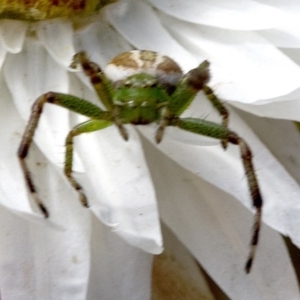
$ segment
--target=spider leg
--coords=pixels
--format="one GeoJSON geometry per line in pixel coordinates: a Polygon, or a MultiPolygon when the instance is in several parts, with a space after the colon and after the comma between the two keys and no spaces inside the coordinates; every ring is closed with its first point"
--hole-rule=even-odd
{"type": "Polygon", "coordinates": [[[24,176],[27,187],[37,205],[45,217],[49,217],[49,214],[45,206],[42,202],[37,195],[36,189],[26,161],[26,158],[29,152],[32,142],[35,131],[38,125],[39,120],[42,113],[44,104],[49,103],[55,104],[66,108],[83,115],[87,116],[91,118],[109,121],[111,120],[111,113],[109,112],[103,111],[98,107],[82,99],[72,96],[64,94],[50,92],[40,96],[34,103],[32,109],[30,119],[27,125],[20,145],[18,151],[18,155],[21,166],[24,176]]]}
{"type": "Polygon", "coordinates": [[[178,127],[187,131],[227,141],[240,147],[241,158],[243,163],[247,179],[253,207],[257,210],[254,219],[253,230],[250,247],[250,252],[245,267],[246,274],[250,272],[256,251],[259,238],[259,234],[261,225],[262,211],[263,200],[260,191],[257,178],[253,167],[251,150],[245,141],[235,133],[220,125],[200,119],[188,118],[175,118],[169,122],[169,125],[178,127]]]}
{"type": "Polygon", "coordinates": [[[157,130],[156,133],[155,137],[156,143],[160,143],[162,140],[165,129],[168,124],[168,119],[165,117],[163,117],[160,122],[157,130]]]}
{"type": "Polygon", "coordinates": [[[113,123],[109,121],[103,120],[89,120],[74,127],[69,133],[66,139],[65,146],[66,146],[65,161],[64,172],[68,180],[75,190],[79,193],[79,197],[81,202],[83,206],[88,207],[88,202],[80,184],[76,181],[72,175],[73,157],[73,151],[74,145],[73,138],[83,133],[88,133],[100,130],[112,125],[113,123]]]}
{"type": "Polygon", "coordinates": [[[90,81],[94,88],[99,98],[99,99],[108,110],[112,111],[112,115],[114,116],[114,123],[118,128],[121,135],[127,142],[128,138],[128,134],[123,124],[118,115],[118,111],[117,107],[113,104],[113,92],[114,88],[111,82],[105,75],[102,71],[99,65],[94,62],[90,61],[88,57],[85,52],[80,52],[74,55],[73,60],[71,67],[74,68],[79,64],[82,68],[86,76],[90,77],[90,81]]]}
{"type": "Polygon", "coordinates": [[[122,119],[120,117],[120,108],[118,106],[114,106],[113,110],[112,111],[112,116],[114,124],[117,126],[119,131],[121,135],[125,141],[128,141],[129,137],[128,133],[125,127],[124,126],[122,119]]]}
{"type": "MultiPolygon", "coordinates": [[[[158,143],[161,141],[164,129],[167,125],[170,120],[179,116],[184,112],[194,99],[198,92],[202,90],[207,98],[222,117],[222,125],[226,128],[228,128],[228,118],[229,114],[226,108],[214,93],[212,89],[207,86],[210,78],[209,65],[210,65],[208,61],[203,61],[197,68],[193,69],[185,75],[181,79],[175,90],[170,97],[166,111],[162,119],[156,136],[156,140],[158,143]]],[[[223,148],[226,149],[228,141],[225,136],[221,141],[223,148]]]]}
{"type": "Polygon", "coordinates": [[[85,52],[79,52],[73,56],[73,61],[70,67],[74,68],[78,65],[82,65],[81,66],[85,74],[85,75],[89,77],[90,81],[94,88],[100,100],[104,105],[107,110],[112,110],[113,106],[112,96],[113,86],[109,79],[105,76],[100,67],[94,62],[90,61],[88,57],[85,52]]]}
{"type": "MultiPolygon", "coordinates": [[[[37,205],[44,216],[46,218],[50,217],[49,216],[49,213],[46,207],[40,199],[37,194],[37,192],[31,176],[30,172],[26,163],[25,160],[26,154],[24,157],[24,153],[20,147],[19,150],[18,154],[22,170],[24,175],[25,181],[29,191],[31,194],[36,204],[37,205]]],[[[22,146],[25,147],[27,146],[25,141],[22,146]]]]}
{"type": "MultiPolygon", "coordinates": [[[[206,85],[203,88],[203,90],[207,98],[212,104],[222,117],[222,125],[227,128],[228,128],[228,121],[229,113],[227,109],[217,96],[214,94],[213,90],[206,85]]],[[[227,148],[228,140],[226,139],[222,139],[221,143],[223,148],[225,149],[227,148]]]]}

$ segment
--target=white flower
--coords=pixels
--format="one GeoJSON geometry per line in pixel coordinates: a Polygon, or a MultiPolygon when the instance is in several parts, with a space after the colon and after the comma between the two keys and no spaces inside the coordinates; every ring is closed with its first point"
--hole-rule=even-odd
{"type": "MultiPolygon", "coordinates": [[[[148,299],[150,295],[150,275],[152,255],[160,252],[162,248],[157,208],[158,203],[160,217],[194,256],[205,270],[231,299],[295,299],[299,297],[298,285],[290,259],[281,236],[267,226],[263,227],[255,262],[251,274],[246,276],[243,268],[248,252],[252,215],[237,200],[250,209],[251,201],[237,147],[231,145],[225,152],[216,141],[184,134],[174,140],[174,133],[167,131],[161,146],[153,146],[154,129],[140,129],[141,135],[132,127],[128,127],[130,139],[125,144],[115,127],[76,138],[75,172],[88,197],[93,214],[81,206],[76,192],[70,187],[63,174],[64,152],[64,140],[70,128],[84,119],[56,106],[46,105],[35,136],[35,143],[30,152],[30,168],[40,196],[50,212],[50,218],[45,220],[30,202],[16,154],[34,100],[43,93],[53,91],[73,94],[94,102],[98,101],[87,79],[69,68],[73,55],[80,50],[86,51],[91,59],[104,67],[115,55],[133,48],[153,50],[169,56],[178,62],[186,72],[207,58],[211,63],[212,78],[210,85],[219,97],[225,100],[230,110],[230,127],[247,140],[254,154],[254,162],[265,203],[263,209],[264,222],[300,246],[299,222],[300,218],[300,189],[298,185],[300,160],[295,145],[299,135],[292,124],[254,117],[232,107],[236,107],[260,116],[293,120],[299,120],[297,101],[300,85],[300,70],[296,56],[300,41],[297,19],[300,4],[278,4],[262,2],[200,1],[161,0],[151,1],[122,1],[109,5],[89,21],[73,22],[67,19],[56,19],[30,23],[23,21],[1,20],[0,25],[1,98],[0,157],[1,245],[0,249],[1,299],[58,299],[148,299]]],[[[220,122],[220,118],[200,94],[185,114],[220,122]]]]}

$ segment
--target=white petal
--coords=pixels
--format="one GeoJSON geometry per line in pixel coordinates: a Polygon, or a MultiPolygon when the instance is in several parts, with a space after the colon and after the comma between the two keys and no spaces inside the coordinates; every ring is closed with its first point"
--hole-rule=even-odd
{"type": "Polygon", "coordinates": [[[126,2],[120,2],[109,5],[105,11],[108,20],[116,29],[124,37],[134,46],[139,49],[143,49],[157,51],[162,54],[166,54],[180,63],[180,58],[184,58],[185,64],[192,68],[197,64],[197,60],[192,56],[178,43],[172,37],[161,24],[161,22],[157,15],[154,13],[150,6],[143,2],[131,0],[126,2]]]}
{"type": "Polygon", "coordinates": [[[300,147],[299,130],[294,122],[283,120],[264,118],[257,117],[251,113],[247,113],[239,111],[239,113],[260,139],[263,140],[265,145],[270,149],[272,153],[295,179],[300,183],[300,174],[299,170],[300,166],[300,147]]]}
{"type": "Polygon", "coordinates": [[[248,212],[229,195],[213,187],[170,161],[154,150],[146,143],[146,152],[157,189],[160,212],[164,221],[172,230],[179,239],[184,243],[210,275],[227,294],[232,299],[291,299],[297,299],[299,295],[298,285],[291,262],[282,238],[276,232],[263,225],[260,242],[251,274],[247,276],[244,271],[244,265],[248,254],[249,232],[253,222],[252,215],[248,212]]]}
{"type": "Polygon", "coordinates": [[[285,22],[285,24],[276,28],[264,30],[262,30],[259,32],[275,45],[279,47],[294,48],[299,48],[300,39],[299,32],[299,19],[300,3],[296,0],[281,1],[265,0],[256,0],[263,4],[272,6],[288,14],[288,22],[285,22]]]}
{"type": "MultiPolygon", "coordinates": [[[[299,121],[300,117],[298,111],[298,107],[300,104],[299,100],[300,96],[300,87],[290,93],[277,97],[268,99],[260,100],[256,102],[250,104],[239,102],[234,101],[230,101],[230,104],[234,106],[258,116],[266,117],[299,121]]],[[[288,49],[284,48],[286,49],[281,49],[283,53],[289,57],[299,65],[300,63],[300,53],[299,49],[288,49]]]]}
{"type": "Polygon", "coordinates": [[[162,249],[161,246],[161,236],[155,194],[148,169],[143,156],[143,151],[140,145],[139,139],[135,130],[129,130],[130,141],[124,142],[115,126],[104,130],[89,134],[84,134],[77,138],[75,146],[84,164],[87,173],[77,177],[84,187],[94,212],[100,219],[104,223],[112,227],[115,233],[120,234],[128,243],[151,253],[160,253],[162,249]]]}
{"type": "MultiPolygon", "coordinates": [[[[82,213],[82,208],[78,209],[66,210],[63,219],[65,227],[69,228],[63,232],[59,232],[40,225],[34,224],[24,220],[14,215],[0,207],[1,219],[1,228],[0,238],[1,242],[0,257],[1,297],[4,299],[16,300],[21,299],[53,299],[53,300],[61,298],[68,299],[85,299],[89,274],[90,254],[89,256],[90,226],[89,217],[88,213],[82,213]]],[[[60,196],[67,196],[60,191],[60,196]]]]}
{"type": "Polygon", "coordinates": [[[297,0],[287,0],[283,2],[279,0],[280,1],[268,0],[256,0],[256,2],[258,2],[262,3],[266,5],[269,5],[275,8],[277,8],[283,11],[296,16],[299,14],[300,4],[297,0]]]}
{"type": "Polygon", "coordinates": [[[300,63],[300,49],[298,48],[281,48],[282,53],[283,53],[289,57],[295,62],[299,65],[300,63]]]}
{"type": "MultiPolygon", "coordinates": [[[[299,99],[295,100],[288,100],[289,96],[285,96],[288,98],[283,101],[273,101],[270,99],[272,102],[265,104],[257,105],[235,102],[229,102],[234,106],[241,109],[258,116],[265,117],[283,119],[298,121],[300,121],[300,117],[299,113],[300,107],[300,103],[299,99]]],[[[299,90],[297,90],[295,95],[299,94],[299,90]]]]}
{"type": "Polygon", "coordinates": [[[38,38],[43,44],[49,53],[58,63],[68,68],[72,60],[72,58],[75,53],[73,42],[73,30],[72,23],[68,20],[62,19],[49,20],[51,21],[38,22],[36,30],[38,38]]]}
{"type": "Polygon", "coordinates": [[[75,41],[77,51],[86,51],[88,55],[91,60],[97,62],[100,66],[104,68],[112,58],[121,53],[133,49],[128,42],[124,40],[124,38],[115,31],[108,22],[104,20],[104,16],[102,14],[93,24],[76,32],[75,41]]]}
{"type": "Polygon", "coordinates": [[[289,24],[289,25],[274,29],[264,30],[260,31],[259,33],[269,41],[278,47],[295,48],[299,48],[300,46],[300,27],[299,22],[294,22],[293,24],[289,24]]]}
{"type": "Polygon", "coordinates": [[[255,30],[275,27],[282,24],[287,21],[287,16],[285,13],[274,7],[258,3],[255,1],[231,1],[217,0],[203,1],[191,0],[187,3],[181,0],[150,0],[150,3],[167,14],[171,15],[176,18],[190,22],[195,23],[236,30],[255,30]]]}
{"type": "MultiPolygon", "coordinates": [[[[272,98],[284,95],[300,87],[300,70],[299,66],[271,44],[256,33],[248,32],[233,31],[198,25],[176,20],[163,14],[162,20],[169,30],[178,41],[193,53],[199,53],[199,59],[198,63],[202,61],[203,56],[211,62],[212,79],[209,85],[212,86],[219,97],[229,100],[238,101],[244,103],[251,103],[263,99],[272,98]]],[[[184,62],[184,57],[180,59],[184,62]]]]}
{"type": "Polygon", "coordinates": [[[25,221],[0,208],[1,220],[1,229],[0,238],[2,246],[0,252],[1,296],[9,300],[26,299],[57,299],[62,297],[66,299],[95,299],[95,295],[101,294],[101,299],[148,299],[150,291],[150,281],[152,256],[128,245],[94,218],[91,224],[89,211],[81,207],[76,198],[72,197],[62,189],[60,184],[61,178],[54,174],[47,173],[48,182],[44,185],[45,190],[50,183],[53,185],[45,193],[53,196],[50,208],[51,217],[64,224],[65,231],[60,232],[25,221]],[[91,235],[91,225],[93,230],[91,235]]]}
{"type": "Polygon", "coordinates": [[[8,20],[1,20],[0,25],[0,40],[2,47],[4,47],[6,51],[13,53],[17,53],[21,51],[22,49],[28,27],[28,22],[6,19],[8,20]]]}
{"type": "Polygon", "coordinates": [[[111,233],[109,228],[106,228],[93,217],[93,228],[91,239],[92,256],[87,297],[83,299],[90,300],[100,299],[107,300],[125,300],[132,299],[141,300],[150,299],[151,270],[152,266],[152,255],[131,246],[126,243],[119,237],[113,233],[111,233]]]}

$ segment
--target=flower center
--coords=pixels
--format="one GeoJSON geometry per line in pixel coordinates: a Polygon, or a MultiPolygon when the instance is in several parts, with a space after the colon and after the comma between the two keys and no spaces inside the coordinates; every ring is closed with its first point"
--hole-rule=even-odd
{"type": "Polygon", "coordinates": [[[32,21],[37,21],[60,17],[67,17],[71,18],[79,16],[85,16],[96,12],[103,7],[108,4],[116,1],[117,0],[2,0],[0,3],[0,19],[14,19],[32,21]]]}

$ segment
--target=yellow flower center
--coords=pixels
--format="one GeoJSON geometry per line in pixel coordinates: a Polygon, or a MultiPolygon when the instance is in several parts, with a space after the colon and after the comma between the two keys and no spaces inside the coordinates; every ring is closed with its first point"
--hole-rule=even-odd
{"type": "Polygon", "coordinates": [[[61,17],[67,17],[71,18],[79,16],[85,16],[96,12],[104,6],[108,4],[117,1],[115,0],[0,0],[0,19],[14,19],[32,21],[37,21],[54,18],[61,17]]]}

